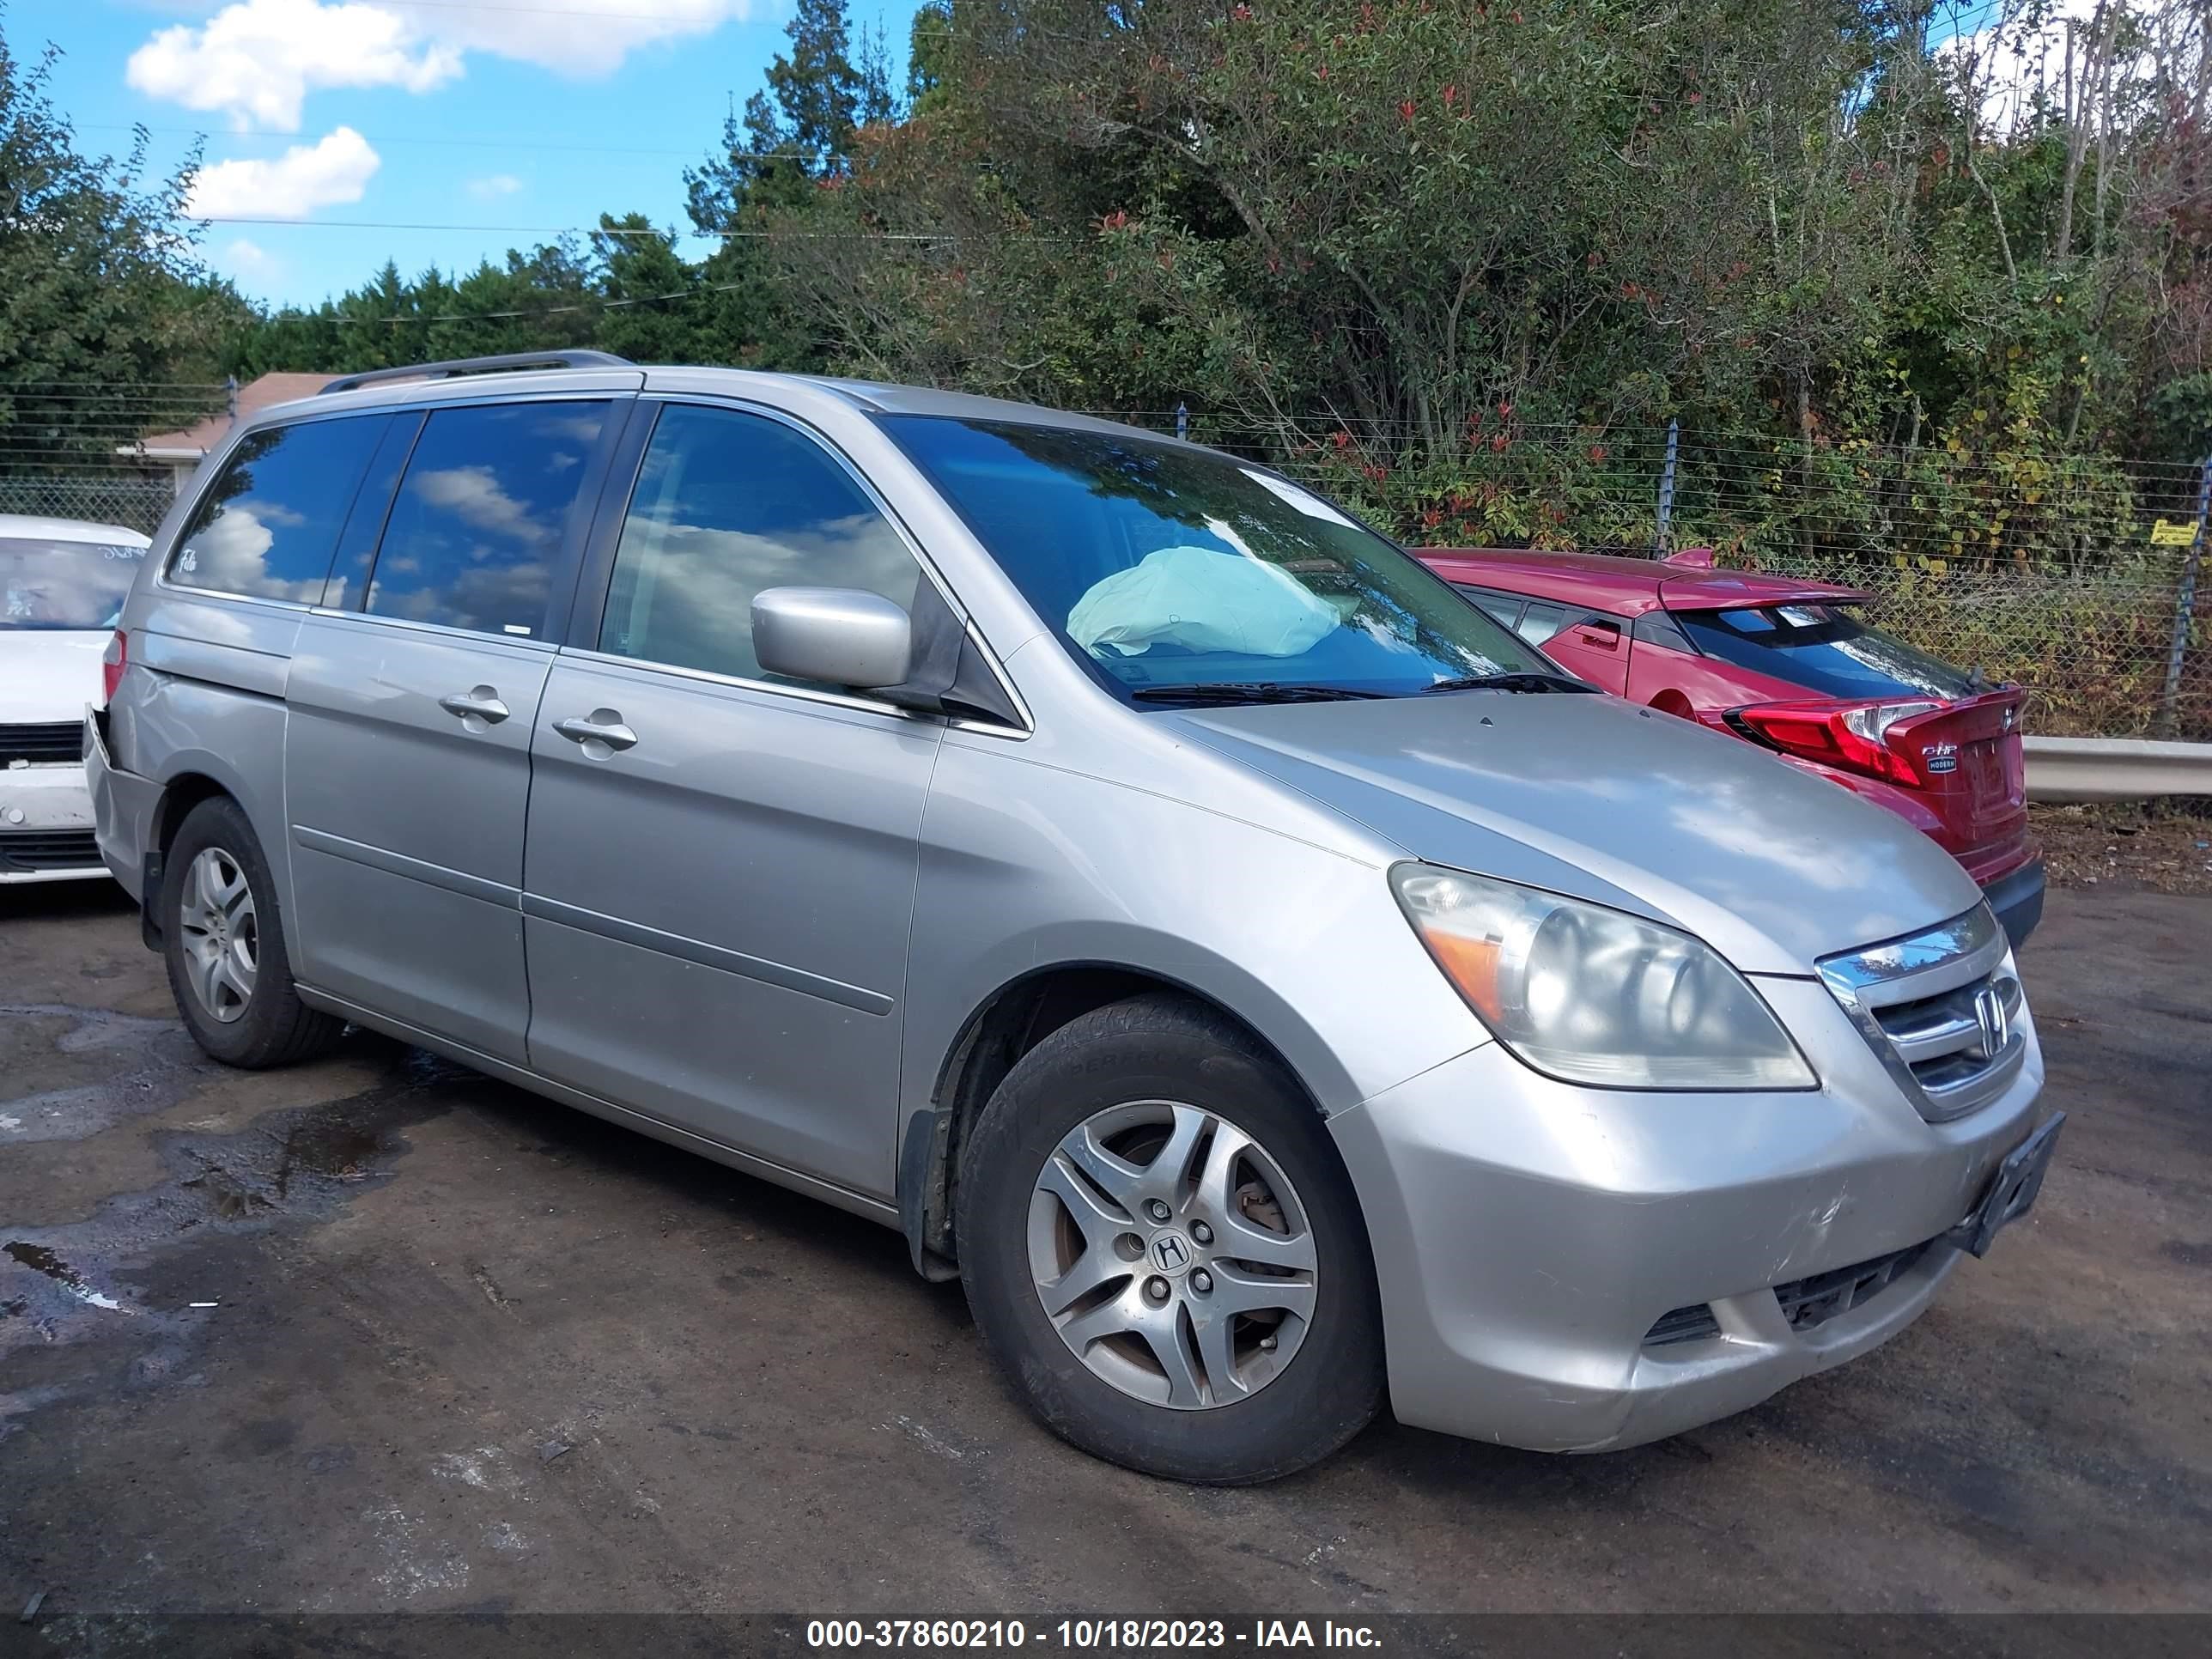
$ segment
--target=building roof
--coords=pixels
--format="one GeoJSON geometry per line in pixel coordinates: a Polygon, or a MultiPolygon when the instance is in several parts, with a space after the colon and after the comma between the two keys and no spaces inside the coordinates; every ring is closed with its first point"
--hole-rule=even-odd
{"type": "Polygon", "coordinates": [[[146,435],[132,445],[120,447],[118,453],[157,459],[196,460],[204,457],[228,434],[236,422],[276,404],[318,394],[331,377],[322,374],[278,372],[261,376],[236,391],[234,409],[210,416],[182,430],[146,435]]]}

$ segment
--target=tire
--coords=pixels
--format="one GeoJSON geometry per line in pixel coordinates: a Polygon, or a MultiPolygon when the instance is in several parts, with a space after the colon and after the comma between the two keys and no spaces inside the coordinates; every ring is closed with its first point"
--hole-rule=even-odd
{"type": "Polygon", "coordinates": [[[169,982],[182,1019],[198,1046],[212,1058],[240,1068],[260,1069],[296,1063],[328,1049],[342,1032],[344,1022],[301,1002],[289,969],[276,884],[244,810],[228,796],[204,799],[187,814],[165,857],[159,910],[169,982]]]}
{"type": "Polygon", "coordinates": [[[1240,1486],[1276,1479],[1328,1457],[1369,1423],[1385,1396],[1382,1334],[1370,1251],[1356,1198],[1318,1111],[1279,1063],[1238,1026],[1182,997],[1157,993],[1098,1008],[1054,1031],[1017,1063],[981,1113],[961,1157],[956,1237],[968,1302],[990,1353],[1016,1393],[1043,1425],[1086,1452],[1145,1473],[1197,1483],[1240,1486]]]}

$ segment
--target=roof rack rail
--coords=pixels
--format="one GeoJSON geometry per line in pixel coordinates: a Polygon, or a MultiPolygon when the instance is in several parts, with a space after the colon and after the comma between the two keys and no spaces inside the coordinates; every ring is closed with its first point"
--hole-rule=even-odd
{"type": "Polygon", "coordinates": [[[490,356],[377,369],[332,380],[321,388],[321,396],[395,380],[437,380],[465,374],[544,367],[582,368],[595,367],[631,367],[630,361],[605,351],[586,349],[571,349],[490,356]]]}

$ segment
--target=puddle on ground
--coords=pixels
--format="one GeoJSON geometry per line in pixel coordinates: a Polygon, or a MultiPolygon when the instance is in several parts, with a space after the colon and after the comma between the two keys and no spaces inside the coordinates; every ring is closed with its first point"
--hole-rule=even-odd
{"type": "MultiPolygon", "coordinates": [[[[186,1346],[221,1308],[192,1308],[191,1301],[222,1302],[219,1285],[154,1298],[145,1282],[170,1252],[210,1237],[327,1220],[359,1193],[391,1178],[409,1127],[442,1114],[490,1085],[477,1075],[421,1053],[368,1038],[386,1061],[384,1078],[368,1089],[338,1099],[270,1109],[235,1132],[156,1131],[149,1138],[167,1177],[149,1189],[110,1196],[85,1220],[51,1227],[17,1227],[0,1215],[0,1367],[16,1351],[125,1332],[150,1346],[129,1368],[139,1378],[175,1374],[186,1346]]],[[[9,1395],[0,1369],[0,1438],[28,1406],[58,1397],[52,1389],[9,1395]]]]}
{"type": "Polygon", "coordinates": [[[0,1150],[15,1144],[88,1138],[132,1118],[157,1115],[173,1107],[224,1069],[203,1055],[177,1020],[146,1018],[70,1005],[0,1005],[0,1024],[62,1018],[71,1023],[52,1045],[63,1054],[98,1054],[103,1073],[97,1080],[0,1100],[0,1150]]]}
{"type": "MultiPolygon", "coordinates": [[[[121,1304],[113,1298],[89,1287],[81,1277],[50,1248],[21,1240],[10,1240],[0,1251],[19,1264],[56,1282],[76,1299],[90,1306],[112,1311],[121,1311],[121,1304]]],[[[12,1310],[27,1307],[25,1298],[14,1298],[6,1305],[12,1310]]]]}

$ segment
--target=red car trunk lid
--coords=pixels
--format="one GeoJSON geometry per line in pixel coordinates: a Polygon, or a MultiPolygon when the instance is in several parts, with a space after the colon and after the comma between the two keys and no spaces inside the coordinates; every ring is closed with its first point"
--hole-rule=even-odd
{"type": "Polygon", "coordinates": [[[2024,696],[2018,689],[2006,689],[1966,699],[1895,723],[1886,734],[1887,746],[1913,767],[1931,804],[1966,847],[1980,847],[2020,834],[2026,815],[2023,750],[2018,725],[2024,696]]]}

